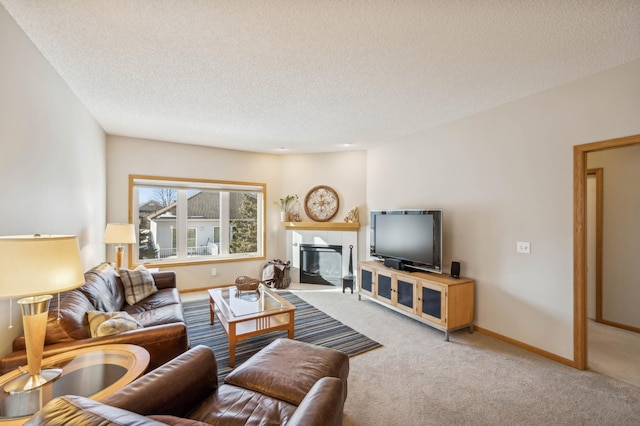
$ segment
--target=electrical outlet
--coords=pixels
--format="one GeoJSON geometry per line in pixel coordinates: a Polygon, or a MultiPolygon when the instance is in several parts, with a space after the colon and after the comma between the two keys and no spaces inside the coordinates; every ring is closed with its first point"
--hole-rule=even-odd
{"type": "Polygon", "coordinates": [[[517,253],[528,254],[530,254],[530,243],[528,242],[517,242],[517,246],[516,249],[517,253]]]}
{"type": "Polygon", "coordinates": [[[211,275],[213,276],[217,276],[217,270],[216,268],[212,268],[211,271],[211,275]]]}

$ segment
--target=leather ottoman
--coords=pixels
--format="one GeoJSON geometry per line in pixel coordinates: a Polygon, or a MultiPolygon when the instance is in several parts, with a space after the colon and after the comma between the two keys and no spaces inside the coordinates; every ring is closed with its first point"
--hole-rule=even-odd
{"type": "Polygon", "coordinates": [[[324,377],[337,377],[343,382],[343,401],[347,398],[347,380],[349,372],[349,357],[342,352],[307,343],[289,339],[280,338],[271,343],[229,374],[225,379],[225,383],[260,392],[266,392],[271,396],[298,405],[317,381],[324,377]]]}

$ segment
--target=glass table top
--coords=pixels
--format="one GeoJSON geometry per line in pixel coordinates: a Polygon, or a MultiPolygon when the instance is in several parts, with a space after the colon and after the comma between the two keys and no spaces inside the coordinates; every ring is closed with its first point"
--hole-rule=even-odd
{"type": "Polygon", "coordinates": [[[215,291],[219,292],[219,302],[223,302],[235,317],[239,317],[248,316],[285,308],[287,306],[281,300],[261,286],[255,291],[238,291],[236,287],[230,287],[215,291]]]}
{"type": "Polygon", "coordinates": [[[13,379],[20,376],[20,371],[15,371],[2,376],[0,383],[0,422],[32,415],[50,400],[56,397],[69,394],[90,397],[100,393],[111,386],[124,379],[133,370],[139,370],[127,382],[140,375],[148,363],[148,353],[141,348],[136,347],[136,350],[141,350],[145,352],[138,360],[138,354],[117,347],[128,347],[132,345],[109,345],[115,349],[99,349],[100,347],[89,348],[82,350],[72,351],[43,360],[42,369],[56,368],[62,370],[62,375],[53,381],[33,390],[14,393],[10,393],[4,390],[4,386],[13,379]]]}

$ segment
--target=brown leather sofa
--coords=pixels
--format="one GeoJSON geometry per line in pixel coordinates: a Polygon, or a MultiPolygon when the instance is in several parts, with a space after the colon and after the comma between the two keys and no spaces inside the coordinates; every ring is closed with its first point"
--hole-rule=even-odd
{"type": "MultiPolygon", "coordinates": [[[[177,289],[175,272],[169,271],[151,273],[158,291],[150,296],[133,305],[126,304],[123,283],[113,267],[108,263],[103,263],[84,273],[85,284],[77,289],[60,293],[60,308],[58,312],[58,299],[54,294],[49,311],[43,356],[48,357],[75,349],[105,344],[133,344],[144,347],[150,354],[149,370],[159,366],[187,350],[189,346],[188,336],[179,294],[177,289]],[[144,327],[108,336],[92,337],[87,316],[88,311],[125,311],[144,327]]],[[[24,336],[14,339],[12,352],[6,355],[0,361],[0,374],[4,374],[27,363],[24,336]]]]}
{"type": "Polygon", "coordinates": [[[341,425],[344,405],[349,364],[348,357],[342,352],[288,339],[277,339],[228,375],[223,385],[218,385],[216,360],[212,350],[204,346],[197,346],[161,367],[143,376],[100,402],[77,396],[59,397],[51,401],[30,420],[26,425],[154,425],[159,424],[182,425],[287,425],[324,426],[341,425]]]}

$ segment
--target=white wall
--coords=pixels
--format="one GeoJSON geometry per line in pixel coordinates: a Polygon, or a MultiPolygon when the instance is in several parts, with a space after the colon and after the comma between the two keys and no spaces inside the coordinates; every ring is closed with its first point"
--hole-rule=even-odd
{"type": "Polygon", "coordinates": [[[617,149],[588,153],[588,168],[603,167],[603,319],[640,328],[640,261],[640,191],[638,187],[640,180],[640,146],[631,146],[617,149]]]}
{"type": "MultiPolygon", "coordinates": [[[[346,206],[362,204],[365,196],[365,152],[342,154],[330,154],[295,156],[284,156],[228,150],[176,143],[170,143],[117,136],[108,136],[107,145],[107,222],[128,222],[128,178],[130,174],[267,183],[266,211],[266,259],[285,259],[285,231],[280,222],[279,209],[275,202],[284,195],[297,193],[302,199],[310,188],[318,184],[326,184],[335,188],[346,206]]],[[[197,289],[233,283],[237,276],[246,275],[260,278],[265,260],[261,260],[174,267],[166,268],[176,271],[180,290],[197,289]],[[215,266],[218,276],[212,277],[210,271],[215,266]]],[[[341,204],[341,208],[334,221],[342,221],[342,215],[349,209],[341,204]]],[[[114,256],[108,251],[107,256],[114,256]]]]}
{"type": "Polygon", "coordinates": [[[367,163],[367,202],[370,209],[395,208],[444,208],[444,263],[447,267],[453,259],[461,261],[463,275],[476,279],[476,322],[478,326],[569,359],[573,359],[573,204],[573,145],[640,133],[640,60],[428,131],[405,137],[397,143],[370,150],[367,163]],[[531,241],[531,255],[515,254],[516,241],[531,241]]]}
{"type": "MultiPolygon", "coordinates": [[[[71,234],[79,237],[84,269],[88,269],[104,259],[104,246],[101,242],[105,224],[106,182],[105,153],[105,134],[74,94],[7,13],[0,5],[0,139],[2,147],[0,158],[0,192],[2,196],[0,235],[33,234],[71,234]]],[[[23,333],[20,311],[14,300],[13,305],[14,328],[8,329],[8,315],[0,315],[0,354],[10,353],[12,338],[23,333]]],[[[8,313],[9,301],[0,300],[0,312],[8,313]]]]}
{"type": "MultiPolygon", "coordinates": [[[[286,191],[276,197],[278,198],[288,194],[295,194],[299,195],[300,209],[303,221],[310,221],[304,211],[303,203],[305,196],[310,189],[319,185],[328,185],[338,193],[340,204],[338,212],[331,222],[342,222],[351,208],[358,207],[360,214],[359,220],[362,225],[368,224],[367,207],[367,183],[366,179],[367,167],[367,156],[365,151],[353,151],[351,152],[333,153],[310,155],[289,155],[282,157],[282,180],[281,185],[286,191]]],[[[358,235],[359,259],[364,260],[369,249],[365,250],[365,227],[361,226],[358,235]]]]}

